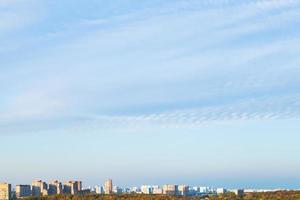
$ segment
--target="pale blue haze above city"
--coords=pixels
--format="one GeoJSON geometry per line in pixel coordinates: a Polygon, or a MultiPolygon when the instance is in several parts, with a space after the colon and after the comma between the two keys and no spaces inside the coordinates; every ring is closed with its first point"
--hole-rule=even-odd
{"type": "Polygon", "coordinates": [[[184,184],[234,188],[300,188],[300,18],[300,0],[80,0],[0,0],[0,180],[15,184],[28,183],[35,179],[52,180],[82,180],[85,185],[94,185],[102,183],[108,178],[113,179],[114,184],[122,186],[173,184],[184,184]]]}

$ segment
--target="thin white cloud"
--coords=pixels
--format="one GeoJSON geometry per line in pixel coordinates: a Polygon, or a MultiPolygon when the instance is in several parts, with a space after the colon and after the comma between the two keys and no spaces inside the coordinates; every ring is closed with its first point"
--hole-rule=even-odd
{"type": "MultiPolygon", "coordinates": [[[[0,114],[0,118],[13,124],[14,120],[18,123],[23,120],[39,121],[39,116],[47,116],[54,121],[60,119],[67,121],[74,118],[83,120],[85,124],[78,123],[79,127],[109,128],[113,127],[154,125],[162,127],[175,126],[197,126],[205,122],[262,119],[271,119],[299,117],[299,106],[287,95],[294,94],[297,101],[296,91],[277,91],[291,88],[299,83],[297,78],[299,59],[295,56],[288,56],[300,51],[298,38],[290,37],[275,38],[267,41],[258,41],[248,42],[248,36],[278,29],[295,25],[299,15],[295,7],[297,1],[257,1],[232,5],[226,1],[219,7],[215,1],[202,2],[200,6],[192,7],[196,0],[166,5],[158,10],[143,10],[129,15],[115,16],[110,19],[94,18],[90,20],[84,19],[78,22],[97,27],[88,31],[82,30],[83,34],[75,34],[76,36],[52,46],[44,52],[33,55],[32,59],[13,65],[14,69],[8,70],[12,76],[16,74],[15,70],[22,68],[24,72],[24,82],[13,85],[16,93],[6,98],[6,110],[0,114]],[[143,111],[156,106],[160,107],[152,110],[151,114],[135,114],[136,110],[143,111]],[[118,110],[133,110],[131,114],[110,115],[118,110]],[[58,80],[64,92],[57,92],[57,87],[50,84],[58,80]],[[224,102],[211,103],[215,98],[225,99],[224,102]],[[104,28],[100,25],[115,23],[112,27],[104,28]],[[182,7],[185,3],[185,11],[175,13],[182,7]],[[39,76],[33,76],[29,74],[39,74],[39,76]],[[264,20],[259,20],[262,14],[264,20]],[[22,84],[22,91],[18,84],[22,84]],[[165,108],[161,112],[159,108],[165,108]]],[[[67,127],[74,124],[65,123],[67,127]]]]}
{"type": "MultiPolygon", "coordinates": [[[[62,115],[57,119],[62,121],[62,124],[55,122],[58,125],[54,126],[51,124],[39,124],[41,120],[39,115],[38,118],[34,118],[32,122],[37,124],[28,129],[28,127],[24,128],[24,124],[20,126],[23,127],[23,131],[29,131],[42,132],[46,130],[53,130],[67,132],[94,132],[116,130],[129,130],[136,129],[140,130],[157,128],[161,129],[188,128],[200,128],[204,126],[208,123],[230,123],[234,121],[268,120],[294,119],[293,118],[299,119],[300,115],[300,95],[287,95],[274,98],[275,97],[265,97],[248,99],[233,103],[187,109],[183,109],[150,114],[134,115],[81,115],[64,116],[62,115]],[[74,118],[72,123],[67,120],[74,118]]],[[[4,126],[1,130],[13,130],[4,126]]],[[[22,124],[21,121],[14,123],[13,121],[12,125],[22,124]]]]}

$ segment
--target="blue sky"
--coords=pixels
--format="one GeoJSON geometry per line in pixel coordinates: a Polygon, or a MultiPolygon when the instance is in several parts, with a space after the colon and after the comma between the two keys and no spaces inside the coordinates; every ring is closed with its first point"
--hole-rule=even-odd
{"type": "Polygon", "coordinates": [[[300,28],[300,0],[247,0],[243,1],[223,0],[117,0],[113,1],[93,0],[78,1],[26,0],[0,0],[0,147],[1,167],[0,180],[15,183],[30,183],[32,179],[41,178],[46,180],[59,179],[64,180],[78,178],[89,184],[100,184],[109,176],[119,185],[178,183],[232,187],[253,187],[274,188],[279,187],[300,188],[300,147],[298,143],[300,127],[300,28]]]}

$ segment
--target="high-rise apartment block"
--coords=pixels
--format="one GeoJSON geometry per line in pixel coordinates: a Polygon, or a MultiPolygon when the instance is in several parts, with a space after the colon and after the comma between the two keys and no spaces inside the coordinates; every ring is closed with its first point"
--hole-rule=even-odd
{"type": "MultiPolygon", "coordinates": [[[[108,178],[105,182],[103,187],[101,186],[82,188],[82,181],[68,181],[63,184],[57,180],[50,182],[49,185],[41,180],[33,181],[31,185],[16,185],[15,190],[12,189],[10,184],[4,183],[0,183],[0,200],[8,200],[25,198],[30,196],[37,197],[45,196],[49,195],[66,194],[78,195],[81,196],[91,194],[128,194],[132,193],[141,194],[161,194],[170,195],[193,196],[198,196],[206,194],[221,194],[229,192],[236,194],[239,197],[243,197],[245,191],[242,189],[228,190],[228,191],[224,188],[218,188],[216,189],[208,187],[201,187],[197,186],[191,187],[187,185],[183,185],[167,184],[162,186],[158,185],[143,185],[139,187],[124,188],[120,187],[114,186],[112,180],[108,178]]],[[[275,191],[273,190],[260,190],[263,191],[275,191]]],[[[260,191],[254,190],[258,192],[260,191]]]]}
{"type": "Polygon", "coordinates": [[[170,195],[176,195],[178,190],[178,186],[177,185],[169,184],[168,185],[164,185],[163,188],[163,194],[170,195]]]}
{"type": "Polygon", "coordinates": [[[82,181],[77,181],[78,192],[79,191],[83,190],[82,189],[82,181]]]}
{"type": "Polygon", "coordinates": [[[62,183],[56,180],[54,181],[53,181],[49,183],[48,194],[51,195],[58,194],[62,194],[63,192],[62,183]]]}
{"type": "Polygon", "coordinates": [[[185,196],[188,195],[189,190],[189,186],[183,185],[179,185],[178,188],[178,194],[181,195],[185,196]]]}
{"type": "Polygon", "coordinates": [[[151,186],[147,185],[142,185],[141,188],[141,192],[144,194],[151,194],[153,189],[152,188],[151,186]]]}
{"type": "Polygon", "coordinates": [[[109,179],[105,181],[104,186],[104,190],[105,194],[112,194],[113,188],[113,184],[111,179],[109,179]]]}
{"type": "Polygon", "coordinates": [[[102,194],[103,192],[103,187],[101,186],[96,186],[95,189],[95,193],[98,194],[102,194]]]}
{"type": "Polygon", "coordinates": [[[41,180],[35,180],[37,181],[33,181],[31,187],[32,195],[37,197],[41,196],[45,196],[49,194],[48,193],[47,183],[46,183],[41,180]]]}
{"type": "Polygon", "coordinates": [[[11,184],[5,183],[0,183],[0,200],[10,200],[11,198],[11,184]]]}
{"type": "Polygon", "coordinates": [[[71,195],[78,194],[79,190],[80,192],[82,188],[82,182],[80,181],[67,181],[69,182],[65,182],[64,185],[64,193],[69,194],[73,194],[71,195]]]}
{"type": "Polygon", "coordinates": [[[29,185],[16,185],[15,192],[16,190],[16,197],[18,198],[22,198],[26,197],[31,196],[31,186],[29,185]]]}

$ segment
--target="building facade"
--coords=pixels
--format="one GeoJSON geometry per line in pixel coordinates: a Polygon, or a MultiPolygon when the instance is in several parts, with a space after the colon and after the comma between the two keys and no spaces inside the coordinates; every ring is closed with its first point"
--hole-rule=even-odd
{"type": "Polygon", "coordinates": [[[77,181],[77,185],[78,189],[76,190],[81,191],[82,189],[82,181],[77,181]]]}
{"type": "Polygon", "coordinates": [[[189,186],[185,185],[179,185],[178,188],[178,194],[180,195],[187,196],[189,191],[189,186]]]}
{"type": "Polygon", "coordinates": [[[102,194],[103,192],[103,187],[101,186],[95,186],[95,193],[98,194],[102,194]]]}
{"type": "Polygon", "coordinates": [[[53,181],[49,183],[48,194],[51,195],[58,194],[62,194],[63,192],[62,183],[56,180],[54,181],[53,181]]]}
{"type": "Polygon", "coordinates": [[[217,188],[216,193],[218,194],[222,194],[226,193],[226,189],[222,188],[217,188]]]}
{"type": "Polygon", "coordinates": [[[109,179],[105,181],[104,186],[104,190],[105,194],[112,194],[113,190],[113,184],[111,179],[109,179]]]}
{"type": "Polygon", "coordinates": [[[117,186],[113,186],[113,193],[116,194],[122,194],[123,191],[121,190],[123,189],[117,186]]]}
{"type": "Polygon", "coordinates": [[[176,195],[178,192],[178,187],[177,185],[169,184],[168,185],[164,185],[163,188],[163,194],[170,195],[176,195]]]}
{"type": "Polygon", "coordinates": [[[233,190],[233,192],[236,196],[241,197],[244,195],[244,190],[242,189],[237,189],[233,190]]]}
{"type": "Polygon", "coordinates": [[[142,185],[141,188],[141,193],[146,194],[151,194],[152,192],[152,187],[148,185],[142,185]]]}
{"type": "Polygon", "coordinates": [[[15,191],[16,193],[16,197],[18,198],[22,198],[26,197],[31,196],[31,186],[29,185],[16,185],[15,191]]]}
{"type": "Polygon", "coordinates": [[[69,182],[65,182],[64,185],[64,193],[68,194],[72,194],[73,195],[78,194],[79,191],[81,191],[82,183],[81,181],[67,181],[69,182]]]}
{"type": "Polygon", "coordinates": [[[153,194],[163,194],[163,189],[158,187],[154,187],[153,190],[153,194]]]}
{"type": "Polygon", "coordinates": [[[37,181],[33,181],[31,187],[31,191],[33,196],[37,197],[41,196],[45,196],[49,194],[48,193],[47,183],[46,183],[41,180],[35,180],[37,181]]]}
{"type": "Polygon", "coordinates": [[[11,184],[5,183],[0,183],[0,200],[10,200],[11,198],[11,184]]]}

